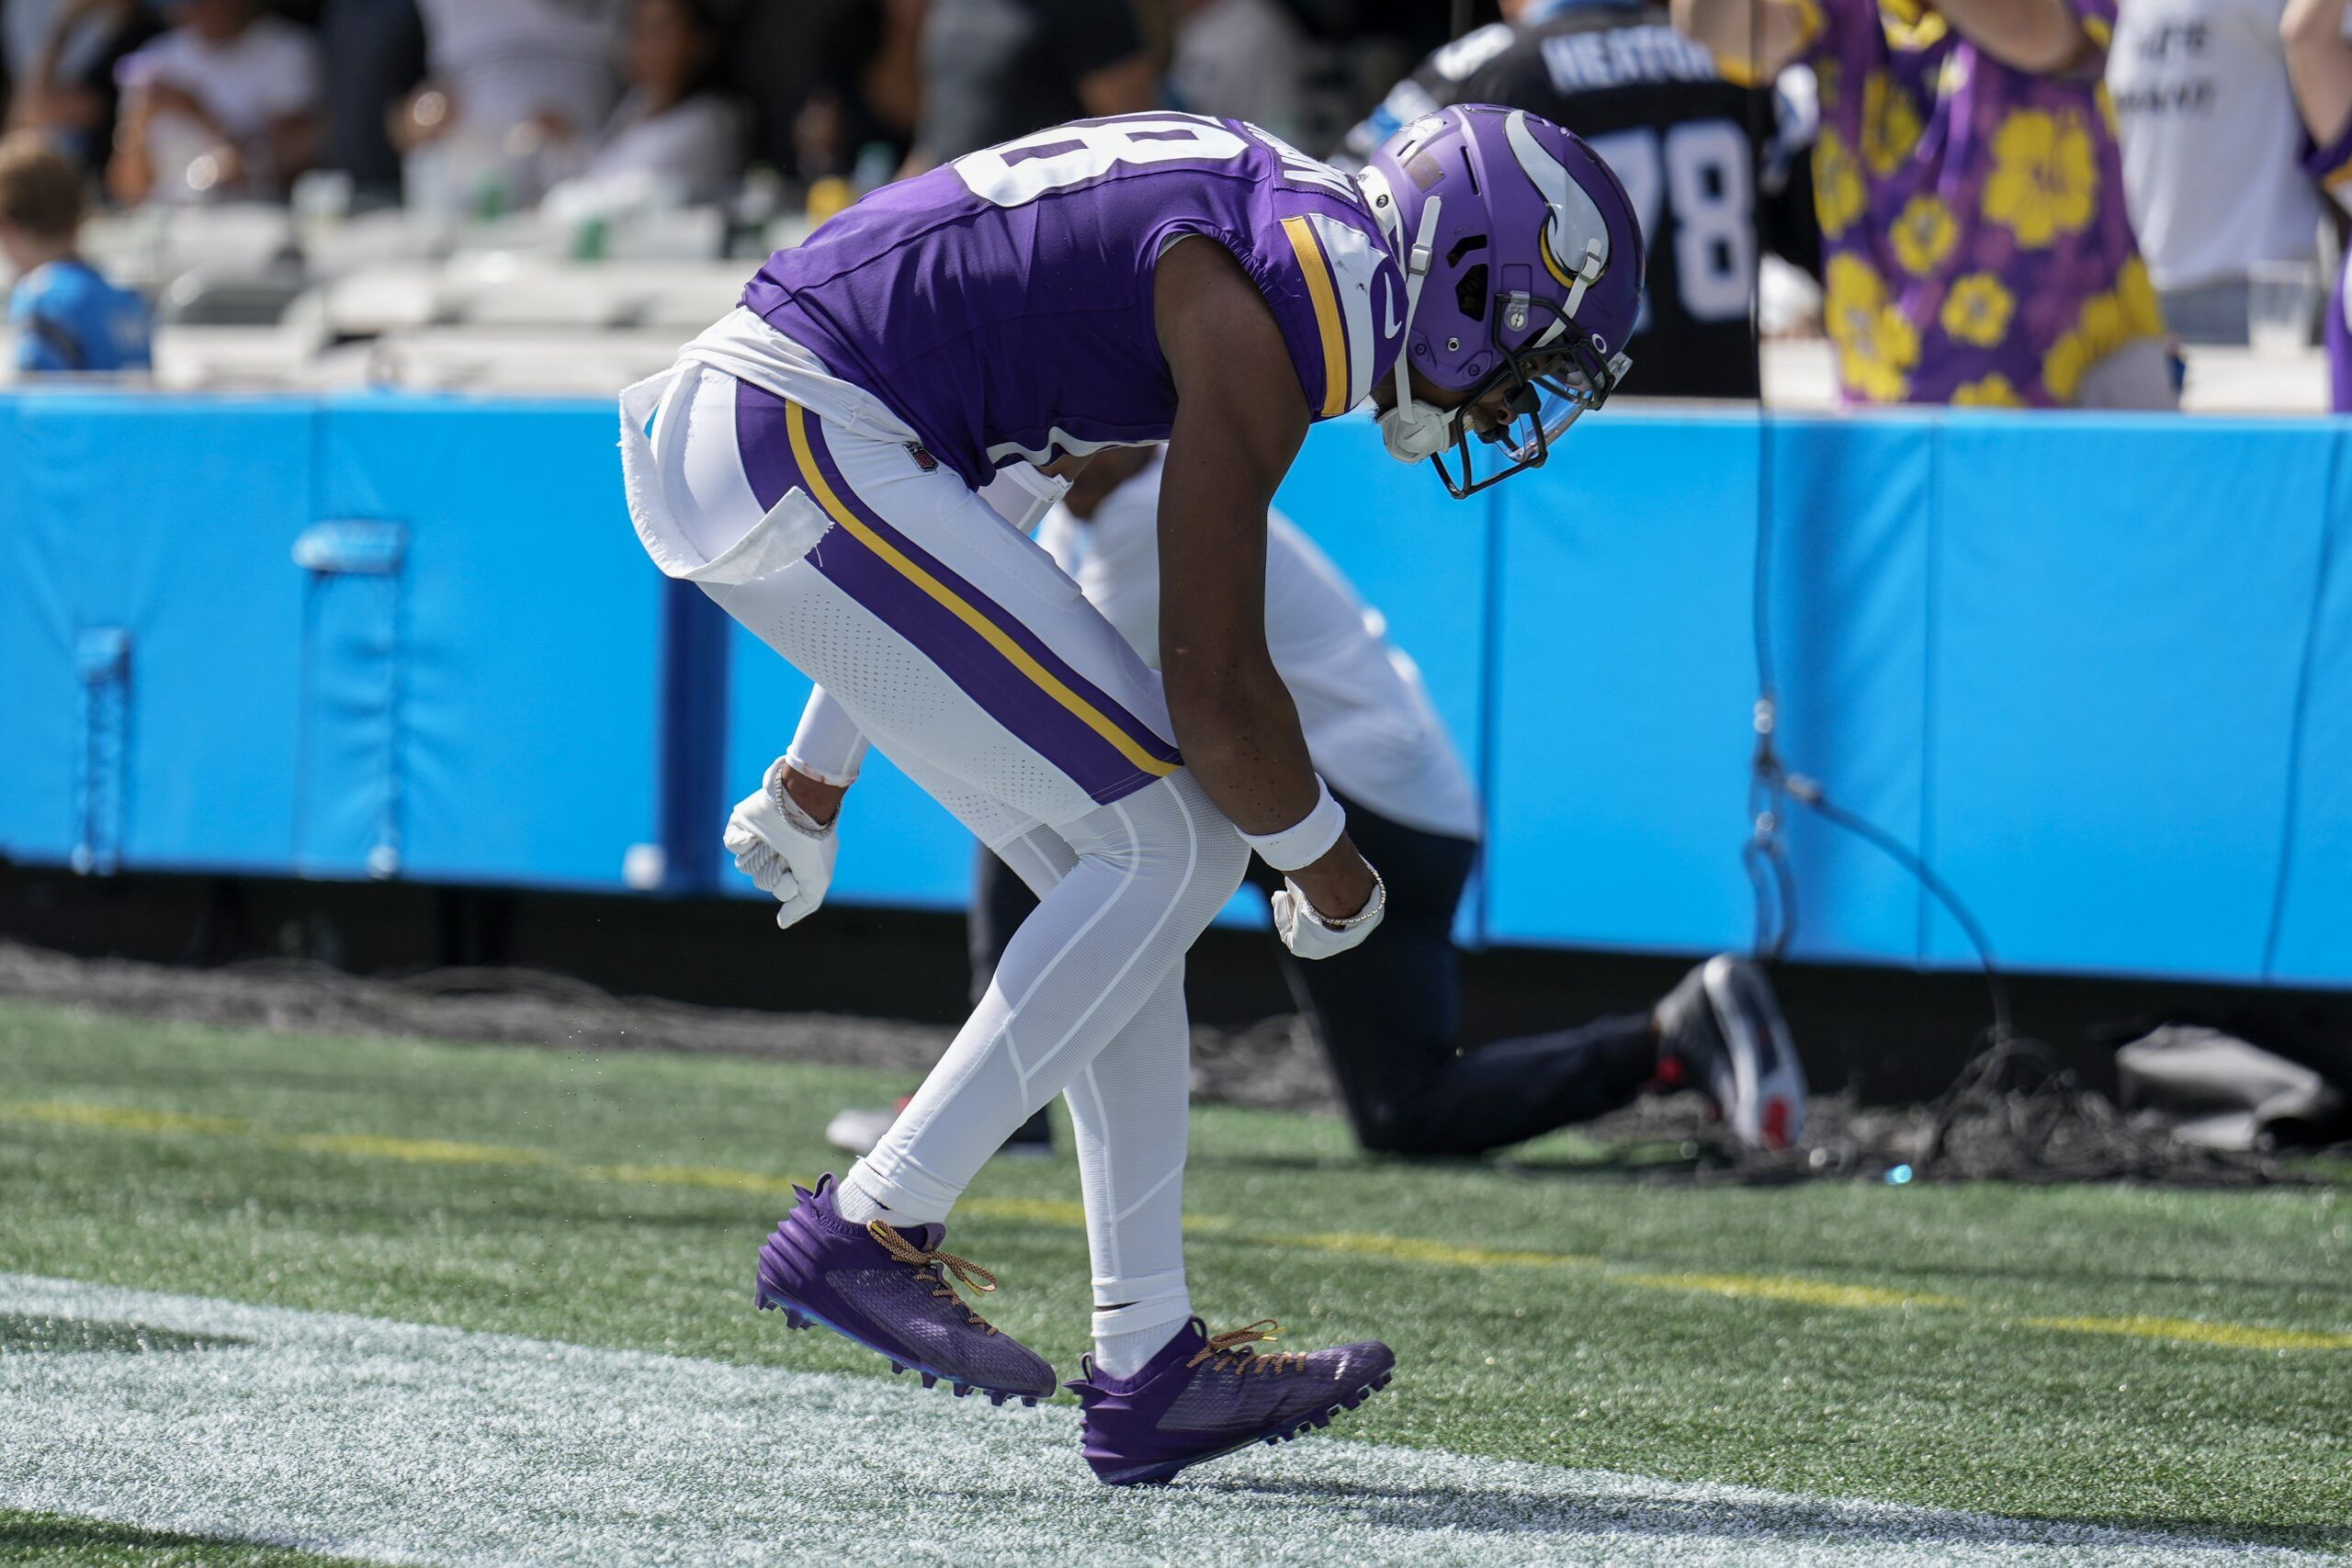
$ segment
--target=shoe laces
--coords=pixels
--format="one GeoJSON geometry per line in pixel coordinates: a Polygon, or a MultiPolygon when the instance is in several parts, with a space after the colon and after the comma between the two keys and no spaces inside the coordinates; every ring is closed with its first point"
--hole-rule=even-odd
{"type": "Polygon", "coordinates": [[[919,1278],[933,1285],[932,1294],[953,1302],[962,1310],[971,1324],[992,1336],[1000,1332],[958,1295],[947,1276],[979,1292],[992,1292],[999,1287],[996,1276],[973,1262],[941,1250],[916,1247],[888,1224],[878,1219],[867,1223],[867,1233],[893,1259],[912,1268],[919,1278]]]}
{"type": "Polygon", "coordinates": [[[1217,1368],[1246,1376],[1255,1371],[1275,1375],[1304,1369],[1308,1361],[1305,1353],[1276,1352],[1261,1355],[1246,1347],[1255,1343],[1277,1339],[1281,1326],[1276,1320],[1263,1319],[1246,1326],[1209,1337],[1204,1347],[1186,1362],[1188,1370],[1211,1360],[1217,1368]]]}

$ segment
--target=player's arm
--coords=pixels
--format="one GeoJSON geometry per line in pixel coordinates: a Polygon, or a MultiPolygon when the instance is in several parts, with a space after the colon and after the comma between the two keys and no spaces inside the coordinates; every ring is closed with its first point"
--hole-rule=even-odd
{"type": "MultiPolygon", "coordinates": [[[[1175,244],[1157,265],[1155,310],[1158,336],[1176,385],[1178,405],[1165,465],[1159,515],[1161,670],[1177,745],[1211,800],[1247,835],[1277,835],[1308,821],[1322,797],[1295,709],[1269,654],[1264,629],[1267,515],[1274,491],[1305,438],[1308,408],[1297,373],[1267,303],[1233,258],[1213,241],[1193,240],[1175,244]]],[[[1343,832],[1318,858],[1289,874],[1317,914],[1337,920],[1364,910],[1376,890],[1374,875],[1343,832]]]]}
{"type": "Polygon", "coordinates": [[[1671,0],[1670,14],[1675,28],[1710,51],[1730,78],[1758,84],[1768,83],[1800,58],[1811,42],[1803,13],[1793,0],[1671,0]]]}
{"type": "Polygon", "coordinates": [[[2289,0],[2279,25],[2292,91],[2312,141],[2324,149],[2339,141],[2352,120],[2352,44],[2342,36],[2347,0],[2289,0]]]}
{"type": "Polygon", "coordinates": [[[842,796],[856,776],[869,744],[845,710],[821,686],[813,691],[788,752],[771,765],[757,791],[737,803],[722,840],[739,869],[778,902],[777,926],[787,928],[819,908],[829,889],[839,845],[835,825],[842,796]]]}

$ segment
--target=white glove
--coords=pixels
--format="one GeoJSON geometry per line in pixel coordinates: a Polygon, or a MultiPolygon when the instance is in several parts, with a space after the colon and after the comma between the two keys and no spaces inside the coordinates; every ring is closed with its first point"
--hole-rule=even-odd
{"type": "Polygon", "coordinates": [[[787,795],[782,783],[786,761],[779,758],[767,771],[761,789],[736,805],[722,840],[740,870],[781,904],[775,919],[779,929],[789,927],[820,907],[832,877],[839,844],[833,824],[820,825],[787,795]]]}
{"type": "Polygon", "coordinates": [[[1295,880],[1286,877],[1283,888],[1272,895],[1270,901],[1273,925],[1285,947],[1300,960],[1319,960],[1348,951],[1363,942],[1378,926],[1385,910],[1385,885],[1374,869],[1375,887],[1363,909],[1340,921],[1331,922],[1316,911],[1295,880]]]}

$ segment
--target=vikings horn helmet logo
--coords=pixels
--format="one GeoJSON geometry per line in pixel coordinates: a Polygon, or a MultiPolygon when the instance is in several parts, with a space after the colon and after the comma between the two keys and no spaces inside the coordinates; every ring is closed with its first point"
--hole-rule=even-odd
{"type": "Polygon", "coordinates": [[[1597,203],[1564,165],[1529,130],[1523,111],[1510,113],[1506,123],[1507,142],[1517,163],[1544,198],[1548,215],[1538,236],[1539,255],[1551,276],[1566,289],[1596,283],[1606,272],[1610,259],[1608,229],[1597,203]],[[1565,258],[1577,258],[1573,267],[1565,258]]]}

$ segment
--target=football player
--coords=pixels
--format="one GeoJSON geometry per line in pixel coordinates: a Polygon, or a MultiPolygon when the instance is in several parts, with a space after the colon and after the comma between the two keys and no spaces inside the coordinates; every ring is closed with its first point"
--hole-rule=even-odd
{"type": "Polygon", "coordinates": [[[1432,53],[1351,132],[1334,160],[1346,167],[1369,157],[1398,126],[1453,102],[1491,102],[1519,107],[1565,126],[1589,141],[1632,194],[1651,259],[1631,353],[1644,365],[1643,392],[1649,396],[1757,398],[1761,377],[1750,317],[1759,243],[1816,276],[1822,265],[1807,151],[1813,135],[1809,73],[1797,93],[1726,82],[1710,53],[1675,32],[1664,0],[1502,0],[1503,20],[1474,30],[1432,53]]]}
{"type": "MultiPolygon", "coordinates": [[[[1767,978],[1754,965],[1724,954],[1696,968],[1655,1009],[1566,1030],[1462,1048],[1453,924],[1478,851],[1482,827],[1476,790],[1413,661],[1389,643],[1382,618],[1309,538],[1277,510],[1269,516],[1266,601],[1269,653],[1296,705],[1311,760],[1346,810],[1351,840],[1381,869],[1390,905],[1379,930],[1359,946],[1318,964],[1284,963],[1294,996],[1314,1021],[1358,1140],[1370,1152],[1415,1156],[1466,1156],[1512,1145],[1628,1105],[1645,1087],[1689,1085],[1712,1100],[1735,1140],[1747,1148],[1784,1149],[1803,1132],[1806,1083],[1767,978]]],[[[1132,449],[1098,455],[1036,536],[1148,664],[1158,660],[1159,592],[1156,521],[1160,468],[1152,451],[1132,449]]],[[[969,919],[977,992],[983,995],[1007,940],[1035,902],[1000,859],[983,851],[969,919]]],[[[896,1113],[854,1107],[832,1119],[827,1137],[861,1155],[881,1140],[896,1113]]],[[[1007,1142],[1007,1152],[1051,1153],[1051,1124],[1042,1111],[1007,1142]]],[[[1281,885],[1254,867],[1250,878],[1272,893],[1281,885]]]]}
{"type": "Polygon", "coordinates": [[[1040,895],[970,1019],[880,1144],[841,1179],[820,1179],[761,1250],[757,1298],[797,1325],[820,1325],[955,1390],[1032,1400],[1052,1393],[1055,1372],[958,1295],[996,1282],[940,1246],[954,1202],[1004,1138],[1057,1092],[1071,1104],[1092,1263],[1094,1348],[1079,1381],[1086,1460],[1108,1483],[1159,1481],[1206,1458],[1323,1422],[1387,1382],[1394,1355],[1382,1344],[1258,1356],[1265,1325],[1209,1337],[1190,1306],[1179,1226],[1188,1096],[1182,958],[1256,855],[1284,876],[1274,922],[1294,954],[1318,960],[1363,942],[1385,912],[1384,890],[1319,778],[1263,637],[1267,508],[1309,424],[1374,400],[1389,449],[1464,496],[1531,466],[1620,383],[1641,280],[1643,239],[1624,189],[1577,138],[1528,113],[1465,105],[1405,127],[1354,180],[1244,123],[1164,113],[1081,120],[980,151],[873,194],[759,269],[736,310],[684,348],[680,366],[622,396],[624,471],[638,534],[662,570],[694,582],[818,684],[795,741],[729,820],[727,845],[789,925],[818,906],[832,874],[842,795],[869,740],[965,822],[1040,895]],[[1167,442],[1159,515],[1161,671],[1152,671],[1021,528],[1094,451],[1167,442]]]}

